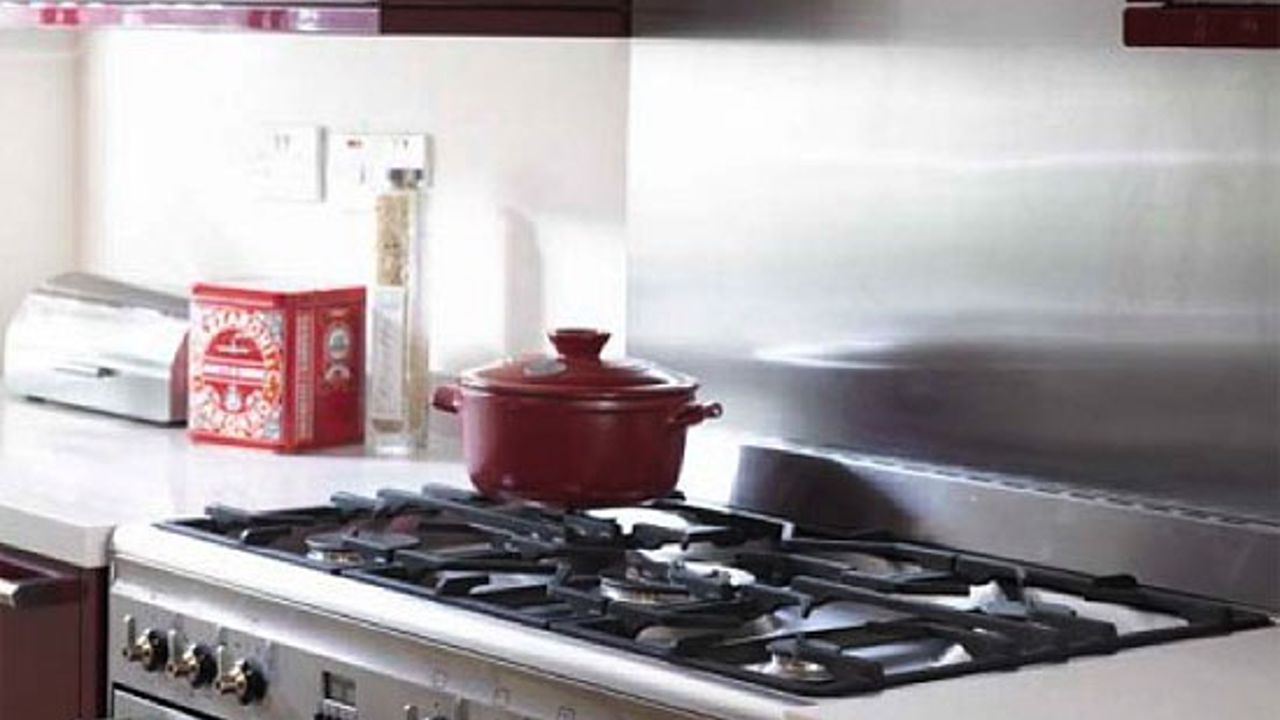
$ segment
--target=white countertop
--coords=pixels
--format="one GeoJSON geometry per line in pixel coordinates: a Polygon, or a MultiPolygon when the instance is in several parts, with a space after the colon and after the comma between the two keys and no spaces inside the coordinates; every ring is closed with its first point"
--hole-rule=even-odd
{"type": "Polygon", "coordinates": [[[280,455],[258,450],[190,444],[182,429],[157,427],[66,408],[5,397],[0,400],[0,543],[86,568],[106,567],[109,536],[116,525],[142,523],[200,514],[210,503],[222,503],[253,510],[282,508],[322,502],[338,490],[370,494],[383,487],[415,489],[430,481],[468,485],[463,467],[453,462],[395,460],[364,457],[358,447],[311,455],[280,455]]]}
{"type": "Polygon", "coordinates": [[[1036,720],[1078,720],[1085,718],[1161,720],[1272,720],[1280,716],[1280,627],[1242,632],[1223,637],[1184,641],[1124,651],[1112,656],[1076,658],[1063,663],[1025,667],[1011,672],[996,672],[893,689],[876,694],[827,702],[788,713],[787,720],[990,720],[994,718],[1032,718],[1036,720]]]}

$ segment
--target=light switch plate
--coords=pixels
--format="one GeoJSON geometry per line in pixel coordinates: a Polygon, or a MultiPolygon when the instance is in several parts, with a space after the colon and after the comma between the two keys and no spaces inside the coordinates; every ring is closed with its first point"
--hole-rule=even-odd
{"type": "Polygon", "coordinates": [[[387,187],[387,175],[393,168],[422,169],[426,186],[432,183],[431,137],[425,134],[407,133],[332,133],[329,139],[329,149],[326,171],[329,200],[341,206],[352,209],[371,209],[376,195],[387,187]]]}
{"type": "Polygon", "coordinates": [[[252,162],[251,175],[256,195],[259,199],[300,202],[318,202],[324,199],[323,160],[325,139],[323,127],[309,125],[267,127],[259,131],[252,162]]]}

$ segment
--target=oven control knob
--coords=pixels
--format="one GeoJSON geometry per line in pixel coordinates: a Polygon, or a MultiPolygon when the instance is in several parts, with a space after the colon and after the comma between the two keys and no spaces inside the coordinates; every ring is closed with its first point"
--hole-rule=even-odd
{"type": "Polygon", "coordinates": [[[185,652],[178,658],[170,662],[167,667],[169,674],[176,679],[186,679],[192,687],[201,687],[212,683],[217,675],[217,667],[213,652],[208,646],[201,644],[196,644],[187,648],[185,652]]]}
{"type": "Polygon", "coordinates": [[[128,659],[140,663],[147,672],[155,672],[164,668],[169,655],[167,639],[158,631],[151,629],[146,629],[135,639],[132,647],[128,655],[128,659]]]}
{"type": "Polygon", "coordinates": [[[252,662],[243,659],[234,663],[229,670],[217,678],[214,683],[214,689],[221,694],[232,695],[238,699],[241,704],[248,705],[261,700],[266,695],[267,687],[266,679],[261,670],[256,667],[252,662]]]}

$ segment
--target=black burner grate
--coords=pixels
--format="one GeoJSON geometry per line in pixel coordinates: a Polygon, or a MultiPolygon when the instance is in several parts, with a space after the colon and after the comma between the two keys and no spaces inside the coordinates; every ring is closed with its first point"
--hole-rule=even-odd
{"type": "Polygon", "coordinates": [[[916,682],[1117,651],[1131,647],[1270,625],[1268,617],[1218,602],[1147,587],[1126,574],[1099,577],[1023,564],[895,538],[879,532],[840,535],[799,528],[785,521],[688,503],[677,496],[636,507],[596,511],[561,511],[535,506],[499,503],[453,489],[429,487],[418,493],[387,490],[374,499],[340,493],[329,506],[282,512],[250,513],[224,507],[211,507],[205,517],[165,524],[166,528],[366,582],[795,695],[841,696],[916,682]]]}

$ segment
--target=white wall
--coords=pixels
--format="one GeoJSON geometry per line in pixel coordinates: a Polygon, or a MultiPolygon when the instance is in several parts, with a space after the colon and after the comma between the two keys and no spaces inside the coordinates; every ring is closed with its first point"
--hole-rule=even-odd
{"type": "Polygon", "coordinates": [[[433,197],[436,366],[451,368],[538,343],[538,327],[585,323],[623,330],[625,261],[623,242],[628,54],[625,42],[449,39],[347,39],[124,31],[87,36],[84,83],[86,218],[80,263],[91,270],[143,281],[185,284],[197,279],[260,275],[362,282],[369,276],[373,214],[341,209],[336,205],[268,202],[258,199],[247,180],[255,133],[274,124],[318,124],[337,130],[426,131],[436,142],[436,189],[433,197]]]}
{"type": "Polygon", "coordinates": [[[72,267],[76,224],[75,112],[77,84],[77,36],[50,32],[0,31],[0,228],[0,334],[24,292],[46,276],[72,267]]]}

